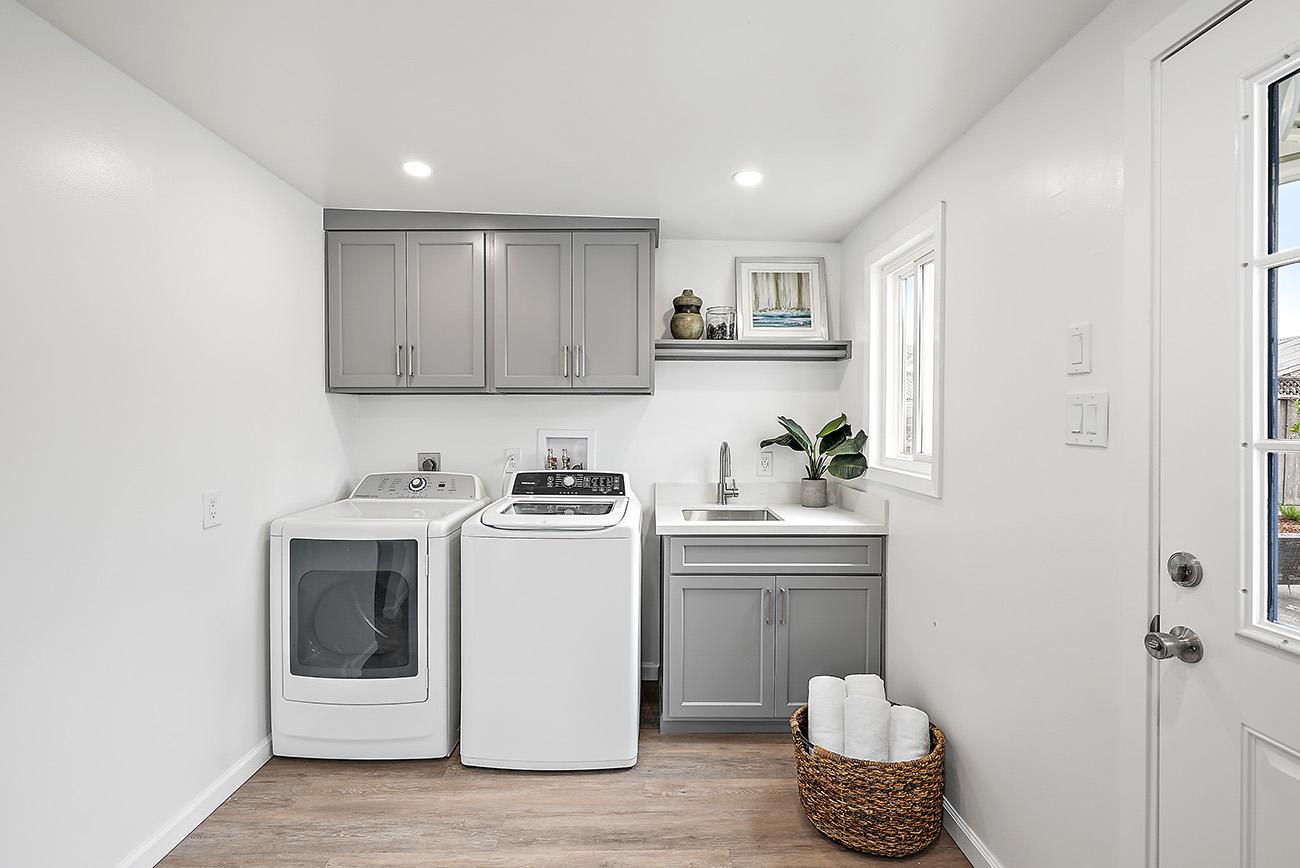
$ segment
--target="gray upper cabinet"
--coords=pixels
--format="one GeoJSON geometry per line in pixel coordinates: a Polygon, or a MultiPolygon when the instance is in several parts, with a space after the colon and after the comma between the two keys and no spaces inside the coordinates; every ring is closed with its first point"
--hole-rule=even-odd
{"type": "Polygon", "coordinates": [[[666,711],[675,718],[772,718],[774,711],[773,663],[774,655],[772,622],[774,577],[768,576],[721,577],[671,576],[669,581],[667,621],[668,666],[666,711]]]}
{"type": "Polygon", "coordinates": [[[581,390],[650,390],[652,383],[651,319],[652,315],[652,250],[648,232],[587,232],[573,234],[573,296],[574,388],[581,390]]]}
{"type": "Polygon", "coordinates": [[[406,234],[406,329],[408,386],[420,388],[484,388],[486,383],[485,272],[485,237],[483,232],[411,232],[406,234]]]}
{"type": "Polygon", "coordinates": [[[572,233],[544,232],[504,232],[494,234],[492,300],[494,324],[493,383],[497,389],[570,389],[573,375],[572,286],[572,233]]]}
{"type": "Polygon", "coordinates": [[[329,313],[329,384],[331,388],[354,388],[399,387],[405,384],[406,304],[406,265],[405,232],[332,232],[327,235],[327,297],[329,313]]]}
{"type": "Polygon", "coordinates": [[[776,580],[776,715],[787,717],[807,701],[808,680],[815,675],[881,674],[881,653],[883,641],[878,629],[882,623],[881,578],[877,576],[845,577],[804,576],[779,576],[776,580]]]}

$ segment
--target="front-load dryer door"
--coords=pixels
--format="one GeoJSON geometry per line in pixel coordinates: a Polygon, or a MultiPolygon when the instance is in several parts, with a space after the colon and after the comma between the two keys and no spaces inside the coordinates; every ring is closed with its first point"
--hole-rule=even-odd
{"type": "Polygon", "coordinates": [[[283,551],[285,580],[281,586],[283,694],[287,700],[335,704],[389,704],[423,702],[428,697],[427,624],[427,541],[413,534],[410,538],[395,538],[390,530],[385,538],[367,538],[364,532],[344,538],[287,537],[283,551]]]}

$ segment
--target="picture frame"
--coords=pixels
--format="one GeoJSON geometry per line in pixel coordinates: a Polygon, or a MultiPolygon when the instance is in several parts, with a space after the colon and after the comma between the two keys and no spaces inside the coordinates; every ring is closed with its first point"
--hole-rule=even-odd
{"type": "Polygon", "coordinates": [[[596,434],[594,430],[560,429],[537,429],[537,470],[590,470],[594,467],[596,434]],[[556,460],[556,467],[548,467],[548,449],[556,460]],[[569,467],[562,466],[566,453],[569,459],[569,467]]]}
{"type": "Polygon", "coordinates": [[[825,259],[821,257],[737,257],[735,261],[737,324],[739,338],[751,340],[828,340],[830,335],[828,295],[825,274],[825,259]]]}

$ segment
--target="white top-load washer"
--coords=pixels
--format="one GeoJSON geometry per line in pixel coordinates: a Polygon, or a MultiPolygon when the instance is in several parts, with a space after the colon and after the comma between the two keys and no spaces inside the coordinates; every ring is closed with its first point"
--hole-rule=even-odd
{"type": "Polygon", "coordinates": [[[623,474],[582,471],[517,472],[508,495],[496,501],[464,525],[462,549],[462,703],[461,762],[470,766],[543,770],[622,768],[636,764],[639,709],[641,510],[623,474]]]}
{"type": "Polygon", "coordinates": [[[447,757],[458,740],[460,527],[488,502],[482,482],[472,474],[393,472],[366,476],[347,499],[279,519],[272,524],[270,610],[272,753],[283,756],[350,759],[398,759],[447,757]]]}

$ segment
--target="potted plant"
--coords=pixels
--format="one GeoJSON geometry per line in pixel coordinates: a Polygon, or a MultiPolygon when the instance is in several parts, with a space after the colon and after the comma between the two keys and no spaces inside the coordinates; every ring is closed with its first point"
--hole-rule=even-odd
{"type": "Polygon", "coordinates": [[[855,435],[846,421],[846,415],[842,414],[826,424],[815,437],[810,437],[800,425],[789,418],[778,416],[778,422],[786,429],[786,433],[761,441],[760,449],[777,444],[805,454],[807,462],[807,475],[801,482],[801,504],[806,507],[826,507],[828,503],[826,473],[840,479],[854,479],[866,472],[867,462],[862,450],[867,438],[865,432],[860,431],[855,435]]]}

